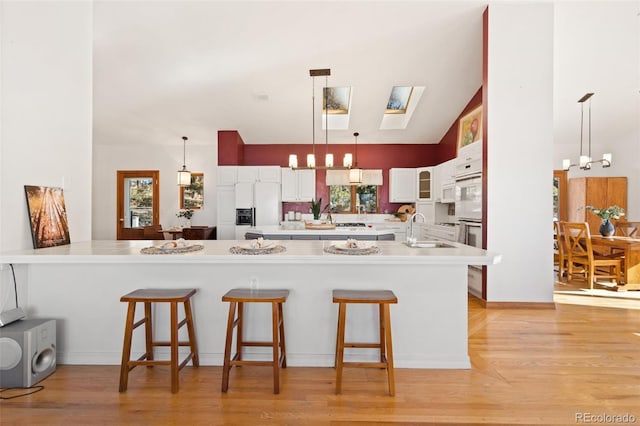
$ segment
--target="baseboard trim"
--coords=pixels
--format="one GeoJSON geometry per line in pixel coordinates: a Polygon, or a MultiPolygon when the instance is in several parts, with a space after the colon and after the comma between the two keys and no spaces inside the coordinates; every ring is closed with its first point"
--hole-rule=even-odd
{"type": "Polygon", "coordinates": [[[492,302],[481,300],[483,307],[487,309],[556,309],[556,306],[554,302],[492,302]]]}

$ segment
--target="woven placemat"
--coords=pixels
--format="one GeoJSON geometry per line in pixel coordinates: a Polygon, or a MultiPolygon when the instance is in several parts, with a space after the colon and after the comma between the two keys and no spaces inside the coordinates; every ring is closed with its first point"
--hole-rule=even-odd
{"type": "Polygon", "coordinates": [[[324,248],[324,252],[333,254],[348,255],[367,255],[376,254],[380,252],[379,247],[375,246],[360,249],[346,250],[337,248],[333,245],[324,248]]]}
{"type": "Polygon", "coordinates": [[[184,247],[164,248],[152,246],[153,247],[145,247],[140,250],[142,254],[151,254],[155,255],[160,254],[160,255],[173,254],[178,254],[189,253],[199,251],[204,249],[204,245],[197,244],[184,247]]]}
{"type": "Polygon", "coordinates": [[[275,245],[277,246],[262,248],[246,248],[238,246],[232,246],[229,250],[232,254],[253,255],[272,254],[276,253],[280,253],[286,251],[285,247],[281,245],[275,245]]]}

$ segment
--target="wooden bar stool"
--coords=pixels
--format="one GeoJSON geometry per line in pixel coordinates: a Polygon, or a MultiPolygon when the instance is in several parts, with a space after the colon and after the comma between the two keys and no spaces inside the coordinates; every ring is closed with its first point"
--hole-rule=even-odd
{"type": "Polygon", "coordinates": [[[229,381],[229,373],[232,366],[250,365],[273,366],[274,394],[279,394],[279,368],[286,368],[286,355],[283,310],[282,306],[289,294],[289,290],[265,289],[238,289],[229,290],[222,298],[222,302],[230,302],[229,313],[226,334],[226,339],[221,392],[227,392],[229,381]],[[272,303],[272,341],[244,341],[243,326],[244,303],[272,303]],[[272,361],[242,360],[242,348],[248,346],[260,346],[264,347],[271,346],[273,350],[272,361]],[[234,326],[236,329],[236,354],[231,359],[231,350],[234,326]]]}
{"type": "Polygon", "coordinates": [[[197,344],[195,336],[190,299],[196,293],[196,289],[139,289],[121,297],[121,302],[128,302],[128,306],[120,374],[119,392],[124,392],[127,388],[129,371],[140,365],[151,367],[155,365],[169,365],[171,369],[171,393],[177,393],[179,388],[179,372],[191,359],[193,367],[199,367],[199,362],[197,344]],[[153,327],[151,303],[170,303],[170,341],[153,341],[153,327]],[[131,348],[133,331],[143,323],[145,327],[146,352],[136,360],[131,360],[131,348]],[[154,360],[153,348],[158,346],[167,346],[171,347],[169,360],[154,360]],[[144,303],[144,309],[145,313],[143,318],[135,323],[135,309],[138,302],[144,303]],[[179,346],[190,346],[190,352],[183,361],[179,364],[178,353],[179,346]],[[189,341],[178,341],[178,330],[186,323],[189,341]],[[184,303],[185,318],[178,322],[178,303],[184,303]]]}
{"type": "Polygon", "coordinates": [[[333,293],[333,302],[339,304],[335,366],[337,371],[336,382],[336,394],[340,394],[342,385],[342,371],[344,366],[384,368],[387,370],[389,395],[393,396],[395,392],[393,365],[393,356],[389,304],[398,302],[395,294],[389,290],[345,290],[335,289],[333,293]],[[345,342],[346,307],[348,303],[371,304],[379,304],[379,342],[375,343],[351,342],[345,342]],[[344,362],[344,347],[355,348],[378,348],[380,352],[380,362],[344,362]]]}

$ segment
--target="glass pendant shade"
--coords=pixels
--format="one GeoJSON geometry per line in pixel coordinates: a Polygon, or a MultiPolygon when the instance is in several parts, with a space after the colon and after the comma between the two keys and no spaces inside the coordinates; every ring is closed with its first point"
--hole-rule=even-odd
{"type": "Polygon", "coordinates": [[[307,167],[310,168],[315,168],[316,164],[315,159],[315,155],[313,154],[307,154],[307,167]]]}
{"type": "Polygon", "coordinates": [[[297,168],[298,166],[298,162],[297,155],[293,154],[292,154],[290,155],[289,156],[289,167],[292,168],[297,168]]]}
{"type": "Polygon", "coordinates": [[[178,186],[190,186],[191,184],[191,174],[183,165],[183,169],[178,171],[177,174],[177,182],[178,186]]]}
{"type": "Polygon", "coordinates": [[[351,153],[347,153],[344,155],[343,162],[343,167],[350,168],[352,168],[351,167],[353,163],[353,158],[351,153]]]}
{"type": "Polygon", "coordinates": [[[334,159],[333,154],[329,153],[327,153],[325,157],[325,166],[328,167],[333,167],[334,163],[334,159]]]}

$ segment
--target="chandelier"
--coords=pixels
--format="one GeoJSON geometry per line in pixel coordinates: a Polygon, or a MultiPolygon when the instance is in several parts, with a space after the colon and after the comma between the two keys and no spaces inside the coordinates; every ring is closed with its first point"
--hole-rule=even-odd
{"type": "Polygon", "coordinates": [[[352,155],[349,153],[345,154],[342,166],[334,166],[334,159],[333,154],[329,152],[328,141],[328,131],[329,127],[328,114],[328,77],[331,73],[331,69],[313,69],[309,71],[312,81],[312,152],[306,155],[306,167],[299,167],[298,162],[297,154],[290,154],[288,163],[290,168],[295,169],[328,169],[339,170],[350,169],[352,165],[352,155]],[[322,166],[316,164],[315,145],[315,76],[325,76],[325,86],[323,91],[324,101],[325,129],[325,164],[322,166]]]}
{"type": "Polygon", "coordinates": [[[568,170],[572,167],[577,166],[583,170],[590,170],[593,163],[601,163],[603,168],[611,167],[612,153],[604,153],[601,160],[592,160],[591,151],[591,98],[594,93],[587,93],[577,101],[581,106],[581,118],[580,141],[580,155],[578,164],[572,164],[570,159],[563,159],[562,166],[563,170],[568,170]],[[583,151],[583,141],[584,119],[584,104],[587,100],[589,101],[588,114],[588,155],[585,155],[583,151]]]}

